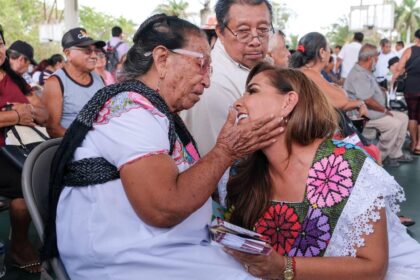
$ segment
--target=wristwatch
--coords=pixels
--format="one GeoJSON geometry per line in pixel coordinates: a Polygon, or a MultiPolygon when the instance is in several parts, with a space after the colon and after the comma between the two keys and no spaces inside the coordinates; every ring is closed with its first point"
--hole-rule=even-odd
{"type": "Polygon", "coordinates": [[[286,259],[286,263],[285,268],[283,272],[283,279],[286,280],[293,280],[295,275],[293,265],[293,259],[290,257],[285,257],[286,259]]]}

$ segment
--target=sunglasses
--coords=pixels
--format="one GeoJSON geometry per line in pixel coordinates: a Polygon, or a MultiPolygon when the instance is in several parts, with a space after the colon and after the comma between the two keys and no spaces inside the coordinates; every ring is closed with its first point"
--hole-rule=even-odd
{"type": "Polygon", "coordinates": [[[204,74],[208,73],[212,74],[211,60],[210,56],[206,55],[202,53],[188,50],[184,49],[170,49],[169,51],[177,54],[195,58],[199,61],[200,69],[200,74],[204,74]]]}
{"type": "Polygon", "coordinates": [[[94,51],[96,55],[98,55],[102,53],[102,50],[96,48],[92,48],[86,47],[85,48],[81,47],[72,47],[68,49],[73,50],[78,50],[82,52],[86,55],[87,55],[91,56],[94,51]]]}

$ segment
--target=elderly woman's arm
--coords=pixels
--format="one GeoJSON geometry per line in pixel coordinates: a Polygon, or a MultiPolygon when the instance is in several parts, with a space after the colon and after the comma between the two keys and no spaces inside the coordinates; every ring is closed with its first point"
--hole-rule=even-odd
{"type": "Polygon", "coordinates": [[[27,104],[18,103],[14,103],[12,106],[12,110],[8,111],[0,111],[0,128],[3,127],[20,124],[23,125],[34,126],[35,124],[33,121],[32,113],[31,111],[31,107],[27,104]]]}
{"type": "Polygon", "coordinates": [[[62,137],[65,133],[66,129],[61,126],[61,122],[63,101],[63,95],[58,78],[52,75],[46,82],[44,88],[42,96],[42,103],[44,104],[49,115],[46,125],[47,131],[51,137],[62,137]]]}
{"type": "Polygon", "coordinates": [[[33,93],[27,97],[31,105],[31,110],[34,121],[38,124],[42,126],[45,126],[48,119],[48,113],[45,107],[42,103],[41,100],[36,94],[33,93]]]}
{"type": "MultiPolygon", "coordinates": [[[[384,208],[379,211],[381,218],[377,221],[371,223],[373,227],[373,233],[363,236],[366,245],[357,249],[356,257],[296,257],[296,274],[294,279],[304,280],[308,279],[313,280],[333,279],[348,280],[354,279],[363,280],[379,280],[384,279],[387,271],[388,261],[388,245],[386,212],[384,208]]],[[[257,277],[276,279],[282,279],[285,265],[284,257],[273,251],[269,256],[257,255],[251,255],[230,249],[226,249],[226,251],[244,265],[247,265],[251,274],[257,277]]]]}
{"type": "Polygon", "coordinates": [[[246,154],[271,144],[274,138],[282,132],[281,122],[273,117],[267,117],[261,120],[235,126],[235,113],[230,112],[228,119],[220,134],[215,147],[205,156],[185,172],[179,173],[177,166],[170,156],[161,154],[148,157],[123,165],[120,171],[121,178],[125,191],[130,202],[139,217],[147,224],[158,227],[170,227],[180,223],[204,204],[215,190],[218,182],[226,169],[232,164],[234,160],[242,157],[246,154]],[[247,133],[237,133],[241,131],[247,133]]]}

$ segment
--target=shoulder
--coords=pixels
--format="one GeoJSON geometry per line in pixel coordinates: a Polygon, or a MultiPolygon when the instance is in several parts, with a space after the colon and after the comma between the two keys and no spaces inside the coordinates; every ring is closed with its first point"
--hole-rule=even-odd
{"type": "MultiPolygon", "coordinates": [[[[111,119],[119,117],[123,114],[133,110],[146,112],[154,118],[160,121],[168,122],[166,116],[161,112],[146,98],[140,94],[135,92],[122,92],[107,101],[102,108],[99,113],[95,123],[98,124],[104,124],[108,123],[111,119]]],[[[139,122],[139,120],[136,121],[139,122]]]]}

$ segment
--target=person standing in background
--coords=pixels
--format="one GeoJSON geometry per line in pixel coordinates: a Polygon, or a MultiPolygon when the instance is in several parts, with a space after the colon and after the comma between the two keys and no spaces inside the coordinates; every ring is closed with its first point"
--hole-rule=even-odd
{"type": "Polygon", "coordinates": [[[360,32],[355,32],[354,34],[353,41],[350,43],[343,46],[337,57],[336,70],[340,68],[340,66],[342,67],[341,72],[341,78],[346,79],[348,74],[358,60],[358,55],[361,48],[364,37],[364,34],[360,32]]]}

